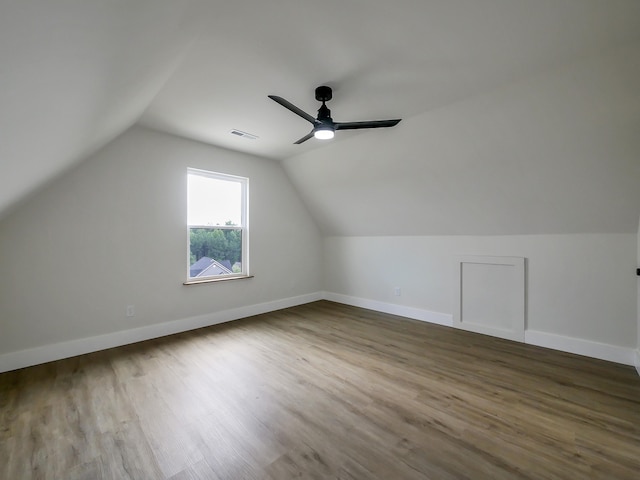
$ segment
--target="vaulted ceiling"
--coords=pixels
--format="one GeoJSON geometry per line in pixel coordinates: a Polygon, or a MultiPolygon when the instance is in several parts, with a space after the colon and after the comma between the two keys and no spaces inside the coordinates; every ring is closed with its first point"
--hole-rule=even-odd
{"type": "Polygon", "coordinates": [[[0,216],[48,181],[110,141],[135,123],[200,141],[281,161],[325,234],[535,233],[558,232],[632,231],[639,214],[640,138],[640,0],[330,0],[318,1],[297,0],[216,2],[207,0],[4,0],[0,6],[0,216]],[[291,143],[307,133],[311,126],[266,97],[277,94],[315,115],[314,87],[324,84],[335,89],[330,105],[335,120],[342,121],[401,117],[404,122],[390,131],[342,132],[330,143],[312,139],[299,147],[291,143]],[[234,128],[260,137],[250,140],[231,135],[234,128]],[[399,211],[419,220],[408,226],[399,211]],[[614,212],[621,220],[609,221],[614,212]]]}

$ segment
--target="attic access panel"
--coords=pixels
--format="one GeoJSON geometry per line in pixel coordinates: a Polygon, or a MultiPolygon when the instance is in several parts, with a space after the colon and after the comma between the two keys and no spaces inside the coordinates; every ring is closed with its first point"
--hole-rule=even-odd
{"type": "Polygon", "coordinates": [[[526,307],[525,302],[525,257],[469,256],[465,255],[457,258],[455,262],[454,315],[453,323],[454,327],[474,332],[521,342],[525,340],[526,307]]]}

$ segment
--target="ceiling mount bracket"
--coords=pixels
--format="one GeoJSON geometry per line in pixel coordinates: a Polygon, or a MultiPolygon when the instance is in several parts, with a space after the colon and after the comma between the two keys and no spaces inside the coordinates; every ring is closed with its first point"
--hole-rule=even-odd
{"type": "Polygon", "coordinates": [[[330,87],[326,86],[320,86],[315,89],[315,97],[317,101],[326,102],[331,100],[332,98],[332,90],[330,87]]]}

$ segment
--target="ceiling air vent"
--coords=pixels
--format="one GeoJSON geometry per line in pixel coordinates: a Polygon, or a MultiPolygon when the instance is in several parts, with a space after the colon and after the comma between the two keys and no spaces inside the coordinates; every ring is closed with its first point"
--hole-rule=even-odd
{"type": "Polygon", "coordinates": [[[242,131],[235,129],[233,129],[229,132],[233,135],[244,138],[252,140],[259,138],[258,136],[242,131]]]}

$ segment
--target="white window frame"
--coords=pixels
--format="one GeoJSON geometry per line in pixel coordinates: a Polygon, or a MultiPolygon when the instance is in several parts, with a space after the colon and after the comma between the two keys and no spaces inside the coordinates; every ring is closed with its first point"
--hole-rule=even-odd
{"type": "Polygon", "coordinates": [[[184,284],[192,284],[214,282],[224,280],[228,280],[252,277],[249,273],[249,226],[248,222],[249,192],[249,178],[245,177],[227,174],[189,167],[187,170],[187,179],[189,174],[193,174],[224,181],[236,182],[241,185],[241,225],[237,226],[217,225],[213,226],[209,225],[190,225],[187,220],[186,252],[186,272],[187,280],[184,284]],[[190,277],[190,253],[191,249],[190,234],[192,228],[199,228],[215,230],[241,230],[241,259],[242,271],[237,273],[216,275],[201,277],[190,277]]]}

